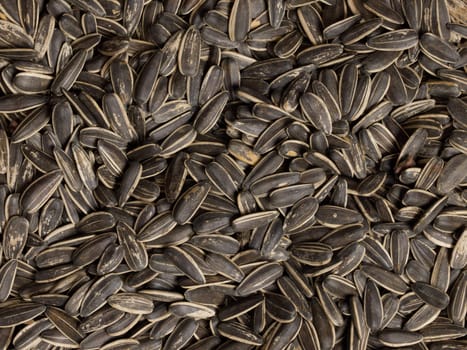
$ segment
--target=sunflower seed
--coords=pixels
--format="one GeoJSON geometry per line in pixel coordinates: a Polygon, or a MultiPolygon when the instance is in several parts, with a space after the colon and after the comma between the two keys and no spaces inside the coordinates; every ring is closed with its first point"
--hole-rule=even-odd
{"type": "Polygon", "coordinates": [[[201,37],[199,32],[197,28],[192,25],[185,33],[182,39],[178,55],[178,62],[180,73],[184,75],[191,76],[195,76],[197,73],[199,68],[201,48],[201,37]]]}
{"type": "Polygon", "coordinates": [[[378,336],[379,341],[385,346],[394,347],[407,346],[414,345],[421,342],[423,339],[423,335],[413,332],[409,332],[394,330],[383,330],[378,336]]]}
{"type": "Polygon", "coordinates": [[[397,294],[403,294],[407,291],[408,287],[401,278],[397,275],[393,273],[387,271],[380,267],[373,265],[362,265],[362,270],[367,276],[373,280],[378,284],[391,291],[397,294]]]}
{"type": "Polygon", "coordinates": [[[428,56],[436,61],[444,62],[449,63],[454,63],[461,58],[458,53],[454,47],[448,42],[443,40],[437,36],[431,33],[426,33],[420,37],[420,50],[428,56]]]}
{"type": "Polygon", "coordinates": [[[152,55],[152,56],[146,63],[140,72],[137,79],[135,83],[135,87],[134,98],[137,103],[142,104],[147,102],[154,87],[161,67],[162,57],[162,53],[158,51],[152,55]]]}
{"type": "Polygon", "coordinates": [[[184,273],[190,278],[195,281],[201,283],[205,283],[205,277],[202,271],[199,266],[196,262],[191,255],[181,248],[177,247],[171,247],[166,249],[165,253],[169,259],[170,258],[174,265],[184,273]]]}
{"type": "Polygon", "coordinates": [[[49,307],[46,311],[45,314],[50,321],[64,336],[73,341],[78,343],[83,339],[84,335],[78,328],[78,321],[69,315],[61,309],[49,307]]]}
{"type": "Polygon", "coordinates": [[[8,298],[12,290],[15,278],[17,271],[18,262],[14,258],[3,265],[0,269],[0,302],[5,302],[8,298]]]}
{"type": "Polygon", "coordinates": [[[237,294],[241,296],[246,295],[267,287],[273,283],[282,275],[283,271],[283,267],[276,263],[267,263],[257,268],[247,275],[238,286],[236,290],[237,294]]]}
{"type": "Polygon", "coordinates": [[[80,315],[84,317],[88,317],[101,308],[105,305],[107,298],[117,292],[122,286],[123,282],[119,276],[112,275],[108,275],[102,277],[93,283],[89,289],[88,289],[83,298],[80,310],[80,315]]]}
{"type": "Polygon", "coordinates": [[[223,336],[236,342],[257,346],[263,345],[262,337],[255,333],[243,324],[236,322],[220,322],[218,328],[219,334],[223,336]]]}
{"type": "Polygon", "coordinates": [[[170,308],[170,312],[179,317],[188,317],[196,319],[204,319],[211,318],[215,313],[214,309],[210,308],[210,307],[199,304],[186,302],[176,302],[171,304],[170,308]]]}
{"type": "Polygon", "coordinates": [[[417,295],[417,296],[428,304],[440,309],[444,309],[449,303],[449,298],[447,294],[435,287],[423,282],[417,282],[413,284],[412,289],[417,295]]]}
{"type": "Polygon", "coordinates": [[[220,117],[222,112],[228,101],[228,94],[225,92],[221,92],[210,99],[202,106],[197,115],[194,121],[194,127],[200,134],[204,134],[214,127],[220,117]]]}
{"type": "Polygon", "coordinates": [[[86,60],[87,51],[83,50],[80,50],[72,57],[57,75],[53,81],[50,88],[53,93],[58,95],[62,95],[62,90],[69,90],[73,85],[78,77],[79,74],[83,68],[86,60]]]}
{"type": "Polygon", "coordinates": [[[146,250],[144,244],[136,240],[136,235],[132,228],[125,223],[119,222],[117,225],[117,231],[118,239],[120,243],[123,248],[124,258],[127,263],[129,268],[134,271],[140,271],[144,269],[148,264],[148,255],[146,250]]]}
{"type": "Polygon", "coordinates": [[[21,216],[13,216],[7,221],[3,235],[3,253],[6,259],[14,259],[18,258],[21,254],[26,245],[29,227],[29,221],[25,218],[21,216]]]}
{"type": "Polygon", "coordinates": [[[149,298],[139,294],[135,293],[118,293],[110,296],[107,300],[108,304],[112,307],[120,311],[126,312],[132,314],[148,314],[152,312],[154,307],[153,302],[149,298]]]}
{"type": "Polygon", "coordinates": [[[374,36],[368,39],[367,46],[376,50],[387,51],[399,51],[409,49],[417,45],[418,41],[418,37],[416,31],[411,29],[404,29],[402,30],[396,30],[386,33],[374,36]]]}
{"type": "Polygon", "coordinates": [[[173,350],[178,349],[182,347],[189,342],[194,335],[199,326],[198,322],[194,320],[190,319],[186,319],[179,322],[172,333],[168,338],[164,346],[164,350],[173,350]]]}
{"type": "Polygon", "coordinates": [[[18,303],[9,304],[0,308],[0,313],[1,317],[0,326],[1,328],[10,327],[17,325],[23,324],[31,320],[45,312],[47,306],[43,305],[29,302],[16,302],[18,303]]]}

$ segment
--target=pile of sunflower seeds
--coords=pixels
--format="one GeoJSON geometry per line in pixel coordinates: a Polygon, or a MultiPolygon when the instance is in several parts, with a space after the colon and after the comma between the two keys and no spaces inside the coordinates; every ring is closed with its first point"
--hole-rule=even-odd
{"type": "Polygon", "coordinates": [[[467,273],[467,25],[451,22],[445,0],[0,0],[0,350],[100,349],[105,350],[277,350],[378,349],[467,349],[467,273]]]}

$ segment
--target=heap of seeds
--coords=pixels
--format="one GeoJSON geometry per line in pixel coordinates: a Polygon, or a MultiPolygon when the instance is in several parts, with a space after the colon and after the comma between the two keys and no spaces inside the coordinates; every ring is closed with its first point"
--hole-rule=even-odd
{"type": "Polygon", "coordinates": [[[103,350],[228,350],[431,349],[467,349],[467,274],[467,26],[451,22],[445,0],[0,0],[0,350],[98,349],[103,350]]]}

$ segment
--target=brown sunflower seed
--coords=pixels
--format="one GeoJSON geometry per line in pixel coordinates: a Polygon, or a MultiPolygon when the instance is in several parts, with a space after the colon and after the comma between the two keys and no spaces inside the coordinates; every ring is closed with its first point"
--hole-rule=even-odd
{"type": "Polygon", "coordinates": [[[0,313],[1,317],[0,326],[1,328],[10,327],[17,325],[23,324],[35,318],[45,312],[47,306],[43,305],[29,302],[19,302],[15,303],[11,303],[7,305],[0,308],[0,313]]]}
{"type": "Polygon", "coordinates": [[[241,296],[247,295],[254,292],[267,287],[273,283],[281,276],[283,272],[283,268],[280,264],[276,263],[268,263],[259,267],[254,270],[243,279],[236,289],[237,294],[241,296]]]}

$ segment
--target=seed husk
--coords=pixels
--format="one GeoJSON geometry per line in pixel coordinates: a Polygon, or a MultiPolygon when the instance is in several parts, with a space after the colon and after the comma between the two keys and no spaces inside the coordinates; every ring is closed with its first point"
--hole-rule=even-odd
{"type": "Polygon", "coordinates": [[[118,239],[120,243],[123,248],[123,254],[124,258],[127,263],[129,268],[134,271],[141,271],[147,267],[148,263],[148,254],[143,243],[137,240],[135,231],[127,224],[123,222],[119,222],[117,225],[117,231],[118,239]]]}
{"type": "Polygon", "coordinates": [[[380,267],[373,265],[363,265],[362,270],[367,276],[373,280],[378,284],[391,291],[397,294],[404,294],[408,287],[404,282],[399,276],[380,267]]]}
{"type": "Polygon", "coordinates": [[[153,303],[151,299],[141,294],[135,293],[118,293],[110,296],[107,300],[108,304],[112,307],[118,310],[132,314],[148,314],[152,312],[154,307],[153,303]]]}
{"type": "Polygon", "coordinates": [[[18,263],[16,259],[13,259],[3,265],[0,269],[0,302],[5,302],[8,298],[12,290],[14,281],[16,276],[18,263]]]}
{"type": "Polygon", "coordinates": [[[417,295],[421,299],[427,303],[439,309],[444,309],[449,303],[449,296],[438,288],[427,283],[417,281],[412,287],[412,289],[417,295]]]}
{"type": "Polygon", "coordinates": [[[3,235],[3,253],[6,259],[13,259],[18,258],[21,254],[26,244],[27,240],[28,232],[30,223],[25,217],[19,216],[13,216],[7,221],[3,235]]]}
{"type": "Polygon", "coordinates": [[[56,170],[42,176],[28,186],[21,196],[21,203],[25,211],[29,213],[34,213],[38,211],[52,196],[57,189],[61,182],[63,178],[63,174],[61,170],[56,170]]]}
{"type": "Polygon", "coordinates": [[[227,338],[235,341],[240,343],[258,346],[262,345],[263,341],[261,337],[245,326],[237,322],[221,322],[218,326],[219,333],[223,336],[227,338]]]}
{"type": "Polygon", "coordinates": [[[78,327],[78,321],[72,317],[62,310],[58,308],[48,307],[45,314],[54,326],[66,337],[72,341],[77,342],[83,339],[84,335],[78,327]]]}
{"type": "Polygon", "coordinates": [[[391,347],[395,347],[406,346],[414,345],[421,342],[423,339],[422,335],[414,332],[394,331],[386,330],[381,332],[378,336],[379,341],[384,345],[391,347]]]}
{"type": "Polygon", "coordinates": [[[202,271],[194,259],[185,251],[181,248],[177,247],[171,247],[166,250],[167,257],[171,259],[175,266],[176,266],[182,271],[190,278],[195,281],[202,283],[206,282],[205,281],[205,277],[202,271]]]}
{"type": "Polygon", "coordinates": [[[17,325],[23,324],[45,312],[47,306],[39,304],[27,302],[17,302],[19,303],[10,304],[6,306],[0,308],[0,313],[1,317],[0,326],[1,328],[10,327],[17,325]]]}
{"type": "Polygon", "coordinates": [[[246,295],[259,290],[267,287],[273,283],[281,276],[283,272],[283,268],[280,264],[274,263],[267,263],[257,268],[244,278],[242,282],[238,286],[236,290],[237,294],[241,296],[246,295]]]}
{"type": "Polygon", "coordinates": [[[173,212],[174,219],[178,222],[177,223],[182,225],[188,222],[196,213],[199,208],[203,203],[207,196],[212,186],[207,182],[203,183],[200,183],[192,187],[182,194],[174,205],[173,212]]]}
{"type": "Polygon", "coordinates": [[[91,315],[105,305],[107,297],[111,296],[121,288],[123,284],[123,282],[119,276],[106,275],[102,277],[95,282],[93,284],[88,290],[84,296],[82,300],[80,311],[80,316],[86,317],[91,315]]]}
{"type": "Polygon", "coordinates": [[[365,288],[364,297],[364,305],[363,303],[365,319],[367,325],[372,332],[379,330],[382,324],[383,318],[383,306],[381,296],[378,289],[376,285],[372,280],[368,280],[365,288]]]}
{"type": "Polygon", "coordinates": [[[195,333],[199,325],[197,321],[190,319],[185,319],[178,323],[174,330],[167,340],[166,344],[164,345],[164,349],[169,350],[173,350],[178,349],[188,343],[195,333]]]}
{"type": "Polygon", "coordinates": [[[417,45],[418,41],[418,37],[416,31],[411,29],[406,29],[402,30],[397,30],[369,38],[367,42],[367,46],[374,49],[384,51],[399,51],[409,49],[417,45]]]}

